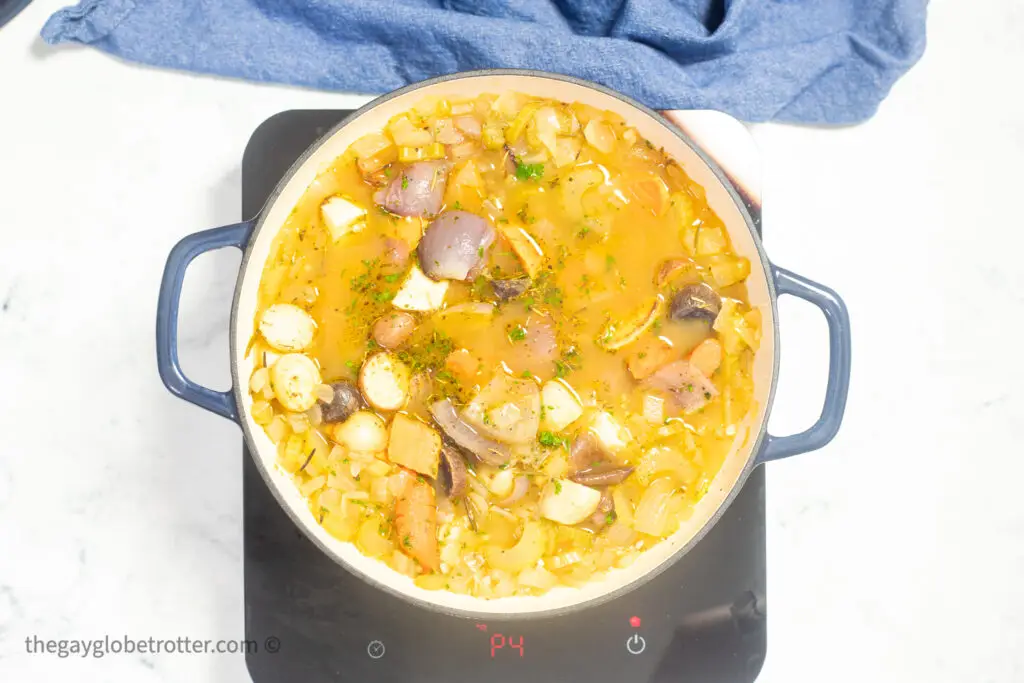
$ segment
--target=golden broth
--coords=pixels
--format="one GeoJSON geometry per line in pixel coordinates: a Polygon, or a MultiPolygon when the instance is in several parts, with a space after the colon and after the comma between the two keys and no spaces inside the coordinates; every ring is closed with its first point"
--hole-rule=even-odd
{"type": "Polygon", "coordinates": [[[758,313],[748,307],[745,285],[750,263],[734,254],[724,227],[684,169],[640,137],[628,123],[610,112],[507,93],[464,102],[431,101],[393,120],[383,132],[359,140],[311,185],[277,236],[261,280],[252,378],[253,416],[279,447],[279,458],[327,531],[428,587],[488,597],[542,593],[558,584],[578,585],[615,566],[626,566],[642,551],[674,532],[700,499],[736,438],[738,424],[753,409],[751,368],[761,329],[758,313]],[[437,214],[458,210],[482,216],[495,239],[481,248],[467,281],[449,281],[440,307],[401,314],[412,330],[388,351],[381,348],[376,322],[393,319],[415,268],[431,269],[416,248],[437,214]],[[468,467],[463,493],[447,497],[436,468],[447,461],[431,406],[446,398],[472,424],[472,403],[496,377],[541,400],[539,419],[503,393],[474,428],[489,433],[488,416],[518,414],[510,429],[531,437],[499,444],[506,459],[498,465],[455,447],[468,467]],[[406,190],[412,160],[444,160],[445,184],[439,211],[406,217],[383,208],[377,192],[406,190]],[[325,421],[335,382],[358,384],[371,406],[335,424],[325,421]],[[715,302],[684,317],[680,300],[702,282],[712,288],[715,302]],[[314,362],[294,372],[315,372],[305,384],[284,372],[280,358],[300,354],[314,362]],[[503,301],[491,280],[528,282],[520,295],[503,301]],[[579,484],[595,473],[627,473],[609,485],[579,484]],[[591,462],[575,458],[572,443],[597,443],[591,462]],[[666,367],[685,368],[684,380],[659,381],[666,367]],[[343,218],[329,217],[325,202],[340,199],[343,218]],[[387,356],[383,376],[367,362],[387,356]]]}

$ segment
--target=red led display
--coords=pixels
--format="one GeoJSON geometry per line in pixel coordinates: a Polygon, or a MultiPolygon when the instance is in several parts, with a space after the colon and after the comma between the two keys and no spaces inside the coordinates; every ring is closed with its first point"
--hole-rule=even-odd
{"type": "Polygon", "coordinates": [[[524,657],[524,637],[520,635],[518,639],[514,636],[506,636],[500,633],[493,633],[490,639],[490,655],[493,659],[499,650],[504,649],[507,645],[509,649],[519,650],[519,657],[524,657]]]}

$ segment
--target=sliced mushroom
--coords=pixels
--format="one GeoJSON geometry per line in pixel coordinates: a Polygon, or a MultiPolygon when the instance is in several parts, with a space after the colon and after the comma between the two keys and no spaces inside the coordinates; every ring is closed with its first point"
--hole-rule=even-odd
{"type": "Polygon", "coordinates": [[[517,298],[526,292],[530,288],[531,281],[528,276],[522,276],[517,278],[498,280],[491,280],[491,286],[495,295],[500,301],[508,301],[517,298]]]}
{"type": "Polygon", "coordinates": [[[462,497],[465,493],[467,487],[468,471],[463,450],[451,438],[445,437],[442,439],[440,479],[443,489],[448,497],[453,499],[462,497]]]}
{"type": "Polygon", "coordinates": [[[597,463],[609,459],[610,454],[597,437],[589,431],[583,431],[573,442],[570,448],[570,472],[577,472],[589,470],[597,463]]]}
{"type": "Polygon", "coordinates": [[[470,453],[481,462],[494,465],[500,465],[509,461],[511,457],[511,452],[508,446],[485,437],[460,418],[452,402],[447,398],[432,404],[430,408],[431,413],[437,423],[449,438],[470,453]]]}
{"type": "Polygon", "coordinates": [[[339,381],[329,384],[334,393],[330,402],[320,402],[322,421],[326,423],[334,423],[343,422],[357,411],[367,407],[366,403],[356,386],[346,381],[339,381]]]}
{"type": "Polygon", "coordinates": [[[690,319],[702,319],[707,321],[709,325],[714,323],[722,307],[721,297],[706,283],[698,283],[685,286],[675,294],[669,307],[669,318],[678,321],[690,319]]]}
{"type": "Polygon", "coordinates": [[[677,406],[685,412],[692,412],[702,408],[718,393],[710,379],[691,363],[683,360],[679,360],[662,367],[644,382],[646,386],[666,392],[677,406]]]}
{"type": "Polygon", "coordinates": [[[609,486],[622,483],[635,469],[630,466],[598,466],[575,471],[570,474],[569,478],[577,483],[593,487],[609,486]]]}
{"type": "Polygon", "coordinates": [[[496,232],[485,218],[465,211],[446,211],[435,219],[427,228],[417,248],[421,268],[426,275],[434,280],[469,280],[478,272],[484,261],[486,251],[495,240],[496,232]]]}

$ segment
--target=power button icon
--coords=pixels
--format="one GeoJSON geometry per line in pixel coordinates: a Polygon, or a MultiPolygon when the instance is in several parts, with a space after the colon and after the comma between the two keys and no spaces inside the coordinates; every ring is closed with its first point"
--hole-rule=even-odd
{"type": "Polygon", "coordinates": [[[626,648],[629,653],[635,655],[639,655],[645,650],[646,642],[644,638],[636,634],[635,634],[626,640],[626,648]]]}

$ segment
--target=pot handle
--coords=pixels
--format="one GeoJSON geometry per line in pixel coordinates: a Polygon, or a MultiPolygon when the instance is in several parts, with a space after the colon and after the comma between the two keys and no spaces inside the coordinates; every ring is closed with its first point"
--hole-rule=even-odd
{"type": "Polygon", "coordinates": [[[849,316],[846,306],[838,294],[829,288],[814,282],[785,269],[772,265],[777,293],[796,296],[818,307],[825,316],[828,325],[830,356],[827,386],[822,411],[817,421],[808,430],[788,436],[778,437],[767,433],[765,443],[758,457],[759,463],[776,460],[819,449],[829,443],[837,433],[843,418],[849,389],[851,360],[851,340],[849,316]]]}
{"type": "Polygon", "coordinates": [[[177,349],[178,312],[184,275],[189,265],[197,256],[211,250],[229,246],[244,249],[253,228],[251,221],[212,229],[189,235],[176,244],[170,253],[165,266],[158,299],[156,329],[157,363],[162,381],[171,393],[200,407],[237,422],[238,412],[235,400],[231,391],[221,392],[204,387],[188,379],[180,367],[177,349]]]}

